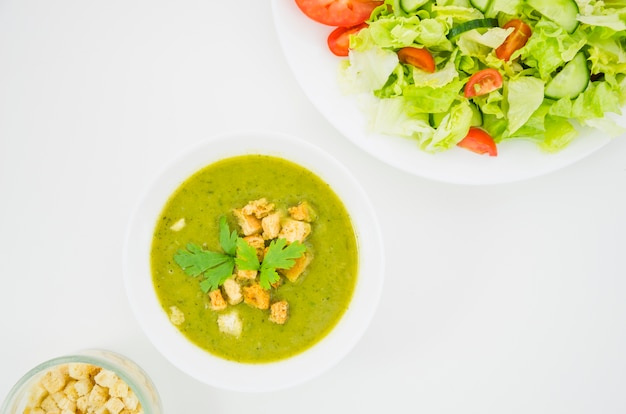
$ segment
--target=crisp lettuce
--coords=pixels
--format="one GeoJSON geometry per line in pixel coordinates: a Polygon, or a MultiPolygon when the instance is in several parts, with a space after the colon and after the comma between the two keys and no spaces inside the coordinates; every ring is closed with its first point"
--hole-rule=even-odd
{"type": "Polygon", "coordinates": [[[416,141],[418,146],[428,152],[445,151],[455,146],[473,125],[481,126],[498,142],[513,139],[530,139],[545,151],[557,151],[566,147],[578,135],[578,125],[595,128],[614,136],[625,132],[606,113],[619,115],[626,102],[626,0],[576,0],[579,9],[578,28],[570,33],[535,11],[522,0],[492,0],[484,14],[472,6],[469,0],[430,0],[413,13],[407,13],[398,6],[399,0],[386,0],[373,13],[366,28],[350,38],[351,53],[341,70],[341,83],[345,93],[359,93],[363,98],[363,108],[369,114],[371,130],[384,134],[404,136],[416,141]],[[587,58],[591,80],[586,89],[573,99],[551,99],[544,96],[545,85],[581,50],[587,58]],[[526,45],[516,51],[508,62],[496,57],[495,51],[513,30],[499,27],[471,28],[451,38],[449,30],[474,19],[495,18],[502,24],[514,18],[522,19],[531,26],[532,34],[526,45]],[[462,92],[470,76],[484,68],[494,68],[504,76],[504,86],[488,94],[467,99],[462,92]],[[396,50],[409,46],[425,48],[431,52],[437,67],[433,74],[398,61],[396,50]]]}

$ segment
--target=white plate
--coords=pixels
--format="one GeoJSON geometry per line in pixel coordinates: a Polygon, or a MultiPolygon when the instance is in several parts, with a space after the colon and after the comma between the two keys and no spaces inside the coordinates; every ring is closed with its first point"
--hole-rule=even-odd
{"type": "MultiPolygon", "coordinates": [[[[367,121],[358,108],[354,98],[342,95],[338,89],[337,76],[339,59],[330,53],[325,40],[333,28],[312,21],[299,10],[294,0],[272,0],[273,11],[277,32],[288,62],[299,84],[314,105],[330,123],[355,144],[373,156],[395,167],[415,175],[439,181],[463,184],[490,184],[512,182],[539,176],[567,166],[589,155],[609,143],[610,139],[598,131],[585,130],[569,147],[555,154],[542,153],[532,142],[520,140],[508,142],[499,146],[499,153],[497,157],[480,156],[465,150],[456,148],[443,153],[431,154],[421,151],[413,141],[404,138],[379,135],[368,132],[366,127],[367,121]]],[[[620,117],[620,124],[626,124],[625,117],[620,117]]]]}

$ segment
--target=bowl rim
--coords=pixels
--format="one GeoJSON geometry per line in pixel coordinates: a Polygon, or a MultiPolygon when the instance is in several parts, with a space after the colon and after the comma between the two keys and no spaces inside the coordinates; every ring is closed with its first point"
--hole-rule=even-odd
{"type": "Polygon", "coordinates": [[[272,131],[254,131],[245,130],[221,133],[203,140],[181,151],[166,164],[143,192],[132,213],[125,238],[123,260],[125,290],[134,315],[146,335],[159,352],[181,371],[205,384],[228,390],[246,392],[268,392],[293,387],[322,374],[343,359],[361,339],[373,318],[382,293],[384,274],[384,249],[381,232],[374,208],[367,194],[353,174],[339,161],[316,145],[295,136],[272,131]],[[359,272],[353,296],[348,309],[330,332],[310,348],[294,356],[279,361],[252,364],[236,362],[219,358],[191,343],[172,325],[154,293],[149,262],[150,243],[157,218],[169,197],[180,184],[201,168],[225,158],[247,154],[259,154],[279,157],[295,163],[309,170],[329,184],[343,202],[352,220],[356,235],[359,255],[359,272]]]}

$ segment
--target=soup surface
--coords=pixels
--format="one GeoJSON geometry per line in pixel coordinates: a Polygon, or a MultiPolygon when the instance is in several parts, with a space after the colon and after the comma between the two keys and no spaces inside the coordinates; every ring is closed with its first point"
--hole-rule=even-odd
{"type": "Polygon", "coordinates": [[[162,307],[171,317],[176,316],[175,325],[187,338],[198,346],[222,358],[249,363],[261,363],[283,359],[305,351],[327,335],[348,308],[356,283],[358,263],[357,241],[350,217],[344,205],[328,184],[310,171],[282,158],[264,155],[242,155],[219,161],[200,170],[180,185],[167,202],[156,224],[151,251],[151,265],[154,287],[162,307]],[[222,311],[211,310],[209,296],[200,289],[200,278],[188,276],[174,260],[174,256],[191,242],[213,251],[221,251],[219,240],[219,219],[226,216],[231,230],[238,229],[232,211],[260,198],[265,198],[283,210],[305,200],[317,213],[310,235],[304,243],[314,256],[305,273],[294,282],[286,281],[277,289],[271,289],[272,301],[283,300],[289,302],[289,320],[282,325],[268,322],[268,312],[240,303],[222,311]],[[240,336],[229,335],[220,331],[217,321],[220,313],[229,312],[235,309],[243,323],[240,336]]]}

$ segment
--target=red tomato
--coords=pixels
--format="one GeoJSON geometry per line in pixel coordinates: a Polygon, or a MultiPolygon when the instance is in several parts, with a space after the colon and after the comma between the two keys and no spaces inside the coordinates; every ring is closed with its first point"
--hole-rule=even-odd
{"type": "Polygon", "coordinates": [[[482,69],[471,76],[465,86],[464,93],[466,98],[487,94],[502,87],[503,79],[501,74],[495,69],[491,68],[482,69]]]}
{"type": "Polygon", "coordinates": [[[356,26],[350,27],[339,27],[332,31],[328,37],[327,42],[328,46],[332,53],[336,55],[341,57],[348,56],[349,52],[349,44],[350,36],[357,33],[362,29],[368,26],[367,22],[356,26]]]}
{"type": "Polygon", "coordinates": [[[331,26],[348,27],[355,26],[362,23],[369,18],[373,10],[384,1],[362,0],[295,0],[297,5],[305,15],[317,22],[331,26]]]}
{"type": "Polygon", "coordinates": [[[497,57],[503,60],[508,61],[513,53],[524,46],[527,42],[532,33],[531,28],[524,22],[518,19],[513,19],[505,24],[502,28],[506,29],[513,28],[515,29],[508,35],[503,44],[498,47],[495,52],[497,57]]]}
{"type": "Polygon", "coordinates": [[[497,148],[495,142],[491,136],[481,128],[475,127],[470,127],[467,135],[457,144],[458,146],[469,150],[479,154],[489,154],[489,156],[497,156],[497,148]]]}
{"type": "Polygon", "coordinates": [[[414,47],[404,47],[397,52],[400,62],[409,64],[426,71],[432,73],[434,72],[436,67],[435,62],[430,52],[426,49],[414,47]]]}

